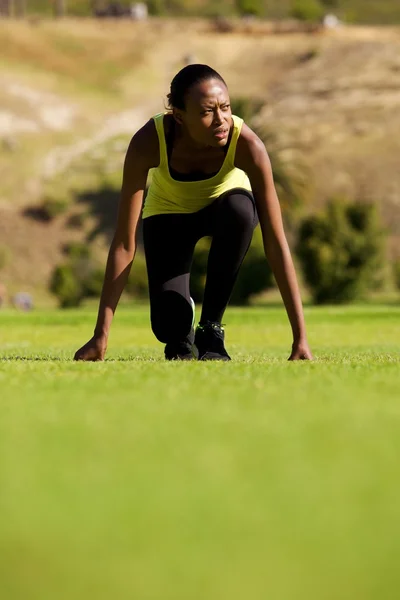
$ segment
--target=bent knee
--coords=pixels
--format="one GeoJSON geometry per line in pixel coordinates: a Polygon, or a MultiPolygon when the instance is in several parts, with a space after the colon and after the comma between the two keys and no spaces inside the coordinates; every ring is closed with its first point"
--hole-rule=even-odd
{"type": "Polygon", "coordinates": [[[256,219],[255,203],[253,199],[248,195],[244,193],[233,193],[225,196],[222,203],[222,208],[224,215],[224,219],[229,219],[231,223],[238,224],[243,227],[254,227],[256,219]]]}
{"type": "Polygon", "coordinates": [[[153,332],[156,337],[160,342],[165,343],[182,340],[188,335],[191,329],[193,321],[193,309],[191,303],[183,296],[175,291],[168,290],[160,293],[151,301],[151,324],[153,332]]]}

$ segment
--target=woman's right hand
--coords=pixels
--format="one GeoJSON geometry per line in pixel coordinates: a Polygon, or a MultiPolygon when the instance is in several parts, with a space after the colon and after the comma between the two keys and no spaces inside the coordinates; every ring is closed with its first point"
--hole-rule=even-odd
{"type": "Polygon", "coordinates": [[[104,359],[107,347],[107,338],[103,336],[99,337],[94,335],[90,340],[75,353],[74,358],[75,361],[103,361],[104,359]]]}

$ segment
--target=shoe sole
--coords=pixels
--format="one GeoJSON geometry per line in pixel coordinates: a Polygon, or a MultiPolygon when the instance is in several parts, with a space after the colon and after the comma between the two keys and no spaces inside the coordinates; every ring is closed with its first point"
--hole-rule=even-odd
{"type": "Polygon", "coordinates": [[[192,297],[190,297],[190,303],[192,307],[193,314],[192,323],[192,328],[194,328],[195,320],[195,305],[194,301],[192,297]]]}
{"type": "Polygon", "coordinates": [[[198,360],[203,361],[220,361],[227,362],[232,360],[229,356],[219,355],[211,353],[205,353],[202,357],[198,358],[198,360]]]}

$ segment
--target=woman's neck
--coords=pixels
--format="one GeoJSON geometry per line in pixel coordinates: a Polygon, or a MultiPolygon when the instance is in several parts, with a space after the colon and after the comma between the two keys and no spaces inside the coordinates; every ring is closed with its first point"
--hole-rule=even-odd
{"type": "Polygon", "coordinates": [[[175,129],[174,134],[174,139],[185,149],[190,152],[199,152],[211,146],[208,145],[201,142],[198,142],[192,138],[189,132],[185,126],[175,122],[174,125],[175,129]]]}

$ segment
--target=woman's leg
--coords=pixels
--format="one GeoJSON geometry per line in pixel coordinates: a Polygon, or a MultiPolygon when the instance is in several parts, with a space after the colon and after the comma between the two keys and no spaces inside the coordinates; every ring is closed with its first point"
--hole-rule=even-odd
{"type": "Polygon", "coordinates": [[[236,189],[229,192],[217,200],[212,204],[211,229],[212,242],[208,260],[207,275],[202,312],[200,323],[208,322],[221,323],[228,302],[241,265],[249,247],[255,227],[258,221],[254,199],[251,193],[244,190],[236,189]]]}
{"type": "Polygon", "coordinates": [[[193,321],[193,310],[189,287],[190,269],[195,245],[198,240],[196,217],[191,214],[165,214],[146,218],[143,222],[143,232],[146,261],[148,274],[151,316],[151,323],[153,331],[158,340],[167,344],[173,344],[184,340],[190,335],[193,321]]]}

